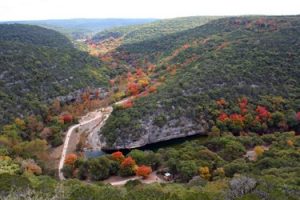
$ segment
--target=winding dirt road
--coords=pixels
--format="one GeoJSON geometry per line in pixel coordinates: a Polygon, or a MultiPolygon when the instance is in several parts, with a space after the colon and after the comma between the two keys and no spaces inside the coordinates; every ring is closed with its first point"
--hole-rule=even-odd
{"type": "MultiPolygon", "coordinates": [[[[64,165],[64,163],[68,148],[70,139],[72,135],[76,129],[81,127],[82,126],[87,125],[94,122],[95,121],[100,119],[101,121],[100,126],[99,124],[100,129],[105,123],[105,122],[109,117],[113,109],[110,105],[109,107],[92,112],[94,116],[91,119],[90,115],[92,115],[89,113],[81,118],[80,123],[72,126],[68,129],[63,146],[60,161],[59,160],[58,175],[60,180],[64,180],[65,178],[62,172],[62,169],[64,165]]],[[[90,140],[93,141],[94,141],[92,146],[94,147],[99,144],[97,144],[94,139],[98,139],[94,137],[97,137],[98,135],[98,131],[93,131],[89,136],[90,140]]]]}
{"type": "MultiPolygon", "coordinates": [[[[58,175],[60,180],[66,180],[62,172],[66,155],[70,146],[69,147],[69,143],[73,133],[77,130],[85,129],[85,126],[92,128],[89,132],[87,139],[88,143],[93,150],[101,150],[101,145],[99,137],[99,131],[104,125],[106,121],[109,117],[113,110],[113,106],[110,106],[88,113],[79,120],[79,124],[74,125],[69,128],[66,135],[59,163],[58,171],[58,175]]],[[[143,179],[140,177],[136,176],[125,178],[113,176],[103,182],[108,183],[114,186],[120,186],[125,185],[128,181],[133,180],[139,180],[143,183],[150,184],[148,183],[161,182],[159,183],[166,182],[160,178],[156,173],[157,172],[152,172],[147,179],[143,179]]],[[[133,98],[130,97],[114,103],[114,105],[120,105],[133,98]]]]}
{"type": "MultiPolygon", "coordinates": [[[[64,180],[65,178],[62,172],[66,155],[68,150],[70,138],[71,138],[73,132],[78,128],[82,127],[82,126],[91,124],[92,125],[95,121],[99,120],[101,121],[99,125],[98,124],[97,129],[92,130],[89,134],[87,139],[93,150],[101,149],[101,144],[99,144],[99,138],[98,131],[99,131],[101,127],[103,127],[106,121],[109,117],[113,110],[113,106],[107,106],[109,107],[99,109],[99,110],[88,113],[80,119],[80,123],[72,126],[68,129],[63,146],[63,147],[59,163],[58,172],[58,176],[60,180],[64,180]]],[[[124,103],[129,100],[133,99],[135,97],[130,97],[125,99],[124,99],[113,104],[114,105],[119,105],[124,103]]]]}

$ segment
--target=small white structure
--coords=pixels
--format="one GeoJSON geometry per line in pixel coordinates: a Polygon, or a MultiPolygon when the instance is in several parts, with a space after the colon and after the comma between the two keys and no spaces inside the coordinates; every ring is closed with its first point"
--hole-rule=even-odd
{"type": "Polygon", "coordinates": [[[167,172],[165,174],[164,172],[164,177],[163,177],[165,181],[171,181],[172,180],[172,176],[171,173],[167,172]]]}

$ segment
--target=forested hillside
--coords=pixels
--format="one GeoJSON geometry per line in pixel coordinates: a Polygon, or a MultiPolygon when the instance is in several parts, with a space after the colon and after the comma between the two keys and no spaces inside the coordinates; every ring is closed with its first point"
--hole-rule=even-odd
{"type": "MultiPolygon", "coordinates": [[[[294,130],[299,131],[299,124],[296,120],[296,113],[300,111],[300,93],[299,89],[300,81],[300,53],[299,49],[300,43],[299,37],[300,29],[299,17],[236,17],[216,20],[193,29],[150,40],[144,40],[140,43],[122,45],[118,48],[119,55],[125,52],[129,54],[133,53],[142,58],[147,55],[149,60],[140,62],[142,68],[146,70],[150,60],[156,71],[149,76],[155,82],[160,82],[156,93],[136,100],[129,109],[116,109],[102,131],[103,140],[107,142],[107,148],[124,148],[133,145],[141,145],[162,140],[201,133],[206,134],[213,127],[223,132],[230,131],[236,134],[247,132],[267,133],[277,130],[294,130]]],[[[128,85],[130,91],[132,85],[128,85]]]]}
{"type": "MultiPolygon", "coordinates": [[[[117,74],[121,74],[125,72],[129,69],[135,68],[145,64],[154,56],[144,52],[147,48],[150,51],[156,48],[157,42],[159,42],[161,38],[170,36],[176,33],[197,27],[220,17],[208,16],[197,16],[195,17],[188,17],[169,19],[160,20],[150,23],[109,29],[98,33],[89,40],[86,41],[89,51],[92,55],[97,56],[105,63],[107,63],[110,68],[114,69],[117,74]],[[139,53],[143,51],[143,55],[139,53]]],[[[151,53],[161,53],[162,52],[154,50],[156,51],[151,53]]]]}
{"type": "Polygon", "coordinates": [[[81,52],[73,47],[72,44],[66,37],[55,31],[35,26],[27,25],[0,25],[0,120],[0,124],[6,123],[15,117],[30,114],[40,114],[44,108],[44,104],[49,100],[61,95],[65,95],[76,90],[87,87],[102,87],[106,85],[108,78],[108,73],[106,68],[102,66],[98,59],[91,57],[86,52],[81,52]]]}
{"type": "Polygon", "coordinates": [[[40,26],[58,31],[72,37],[74,39],[82,39],[95,33],[108,29],[116,27],[134,25],[147,23],[155,21],[155,19],[63,19],[59,20],[44,20],[26,21],[22,21],[2,22],[5,23],[12,23],[27,24],[40,26]]]}
{"type": "Polygon", "coordinates": [[[151,23],[141,24],[143,25],[137,25],[127,26],[116,28],[106,30],[99,33],[95,35],[92,39],[95,42],[99,42],[108,38],[113,37],[113,38],[124,37],[124,44],[130,43],[134,43],[161,37],[169,34],[193,28],[204,24],[210,21],[220,17],[214,17],[198,16],[196,17],[189,17],[170,19],[159,20],[151,23]]]}

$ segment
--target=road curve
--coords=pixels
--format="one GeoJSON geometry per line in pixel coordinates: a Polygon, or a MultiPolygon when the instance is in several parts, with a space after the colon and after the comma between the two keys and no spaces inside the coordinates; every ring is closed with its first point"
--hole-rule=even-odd
{"type": "MultiPolygon", "coordinates": [[[[73,132],[76,128],[78,128],[83,125],[85,125],[94,121],[102,117],[102,115],[97,115],[93,118],[85,121],[83,121],[78,124],[72,126],[68,129],[63,146],[63,148],[61,156],[59,163],[58,172],[58,176],[60,180],[64,180],[65,178],[62,172],[62,169],[64,165],[65,158],[66,156],[69,143],[69,141],[73,132]]],[[[104,109],[108,109],[112,111],[112,107],[109,107],[107,108],[104,109]]],[[[104,118],[106,119],[103,121],[106,121],[109,116],[108,114],[108,116],[104,118]]],[[[102,127],[104,124],[105,123],[102,123],[102,127]]],[[[100,112],[104,112],[102,111],[100,110],[100,112]]],[[[108,113],[110,114],[112,112],[108,113]]],[[[89,113],[86,115],[87,116],[89,113]]],[[[86,116],[82,117],[83,118],[86,116]]]]}
{"type": "MultiPolygon", "coordinates": [[[[109,117],[111,113],[113,110],[112,106],[108,106],[108,107],[100,109],[99,112],[102,112],[102,115],[96,115],[95,117],[89,120],[83,121],[82,121],[78,124],[72,126],[68,129],[63,146],[63,148],[61,156],[59,163],[58,172],[58,176],[60,180],[65,180],[65,178],[62,172],[67,151],[69,143],[70,138],[72,134],[75,129],[81,127],[79,126],[85,125],[94,121],[100,118],[104,115],[104,119],[103,117],[101,124],[101,128],[105,123],[105,122],[109,117]],[[104,112],[107,111],[109,112],[104,112]]],[[[134,97],[129,97],[114,103],[114,105],[120,105],[126,102],[126,101],[134,99],[134,97]]],[[[84,116],[81,118],[82,120],[87,116],[90,114],[88,112],[88,114],[84,116]]],[[[92,136],[93,135],[89,136],[92,137],[92,136]]]]}

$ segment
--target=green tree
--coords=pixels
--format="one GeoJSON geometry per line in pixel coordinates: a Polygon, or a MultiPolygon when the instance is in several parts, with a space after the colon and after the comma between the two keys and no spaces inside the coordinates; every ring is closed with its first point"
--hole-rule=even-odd
{"type": "Polygon", "coordinates": [[[102,180],[103,180],[109,177],[110,173],[110,161],[108,158],[104,157],[101,157],[99,158],[90,159],[88,162],[88,164],[89,174],[92,180],[97,180],[95,181],[102,180]]]}

